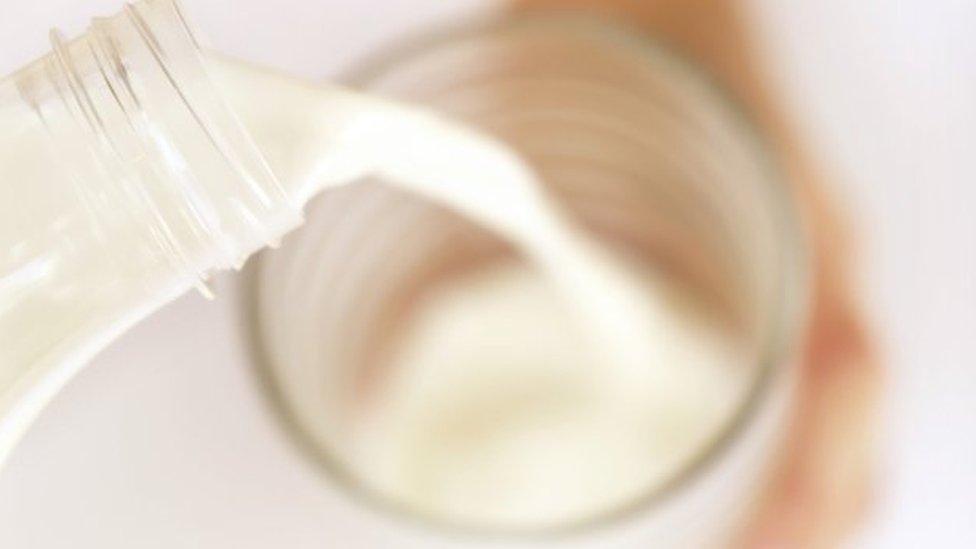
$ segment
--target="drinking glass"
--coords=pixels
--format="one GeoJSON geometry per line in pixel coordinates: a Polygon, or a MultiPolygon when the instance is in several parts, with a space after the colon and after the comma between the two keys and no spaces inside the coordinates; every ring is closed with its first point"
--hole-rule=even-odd
{"type": "MultiPolygon", "coordinates": [[[[423,299],[456,279],[503,261],[525,261],[512,245],[454,213],[377,179],[326,192],[307,208],[307,225],[248,266],[246,304],[256,367],[276,411],[306,454],[326,471],[329,482],[383,512],[369,514],[368,524],[421,524],[422,546],[476,539],[584,540],[602,546],[713,547],[729,541],[757,503],[785,429],[786,414],[794,394],[794,363],[806,310],[806,247],[793,200],[769,150],[741,108],[698,67],[667,46],[613,23],[569,16],[534,16],[479,24],[422,38],[368,62],[350,81],[366,91],[429,107],[464,121],[507,143],[527,160],[559,204],[591,236],[625,258],[648,265],[707,300],[732,328],[745,353],[746,383],[728,417],[665,481],[640,488],[639,495],[578,517],[518,525],[464,520],[420,510],[375,481],[373,472],[355,460],[348,441],[364,406],[378,405],[375,388],[393,374],[389,360],[423,299]]],[[[389,527],[398,541],[405,531],[389,527]]]]}

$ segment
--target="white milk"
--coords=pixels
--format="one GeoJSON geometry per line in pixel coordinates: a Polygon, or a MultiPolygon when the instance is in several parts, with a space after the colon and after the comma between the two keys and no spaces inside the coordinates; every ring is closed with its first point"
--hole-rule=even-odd
{"type": "Polygon", "coordinates": [[[668,368],[670,399],[658,399],[659,378],[633,377],[607,357],[608,344],[589,337],[590,323],[576,321],[569,302],[538,271],[512,263],[463,277],[423,301],[391,363],[392,378],[380,385],[382,393],[374,397],[377,404],[354,437],[353,468],[379,490],[427,514],[464,523],[529,528],[581,520],[634,500],[665,481],[698,452],[733,410],[743,381],[740,368],[734,368],[735,343],[716,325],[714,313],[676,288],[668,288],[662,311],[669,315],[668,344],[684,352],[658,368],[668,368]],[[596,382],[601,376],[618,377],[632,384],[623,395],[596,382]]]}
{"type": "MultiPolygon", "coordinates": [[[[296,209],[320,190],[373,174],[450,207],[515,243],[540,271],[503,270],[459,284],[443,301],[431,304],[398,359],[402,378],[390,388],[390,410],[378,410],[362,443],[364,456],[385,472],[379,481],[386,492],[422,509],[481,522],[497,520],[522,523],[579,515],[635,494],[668,475],[719,426],[728,400],[720,388],[736,386],[721,367],[732,361],[727,342],[695,315],[678,314],[669,304],[667,285],[648,272],[641,276],[575,231],[540,191],[528,169],[511,152],[486,137],[431,114],[363,97],[338,88],[315,86],[214,57],[210,64],[215,78],[262,151],[296,209]],[[507,355],[477,355],[454,330],[477,317],[491,323],[494,337],[510,339],[520,354],[518,370],[507,355]],[[472,406],[505,412],[490,438],[480,438],[477,418],[451,426],[459,434],[442,437],[444,415],[472,406]],[[507,409],[508,395],[480,382],[493,377],[538,396],[553,416],[537,419],[531,405],[523,414],[507,409]],[[508,325],[494,307],[507,301],[528,312],[508,325]],[[591,462],[593,448],[608,449],[601,463],[591,462]],[[552,294],[543,280],[554,281],[559,295],[552,294]]],[[[193,251],[210,241],[190,231],[173,235],[144,220],[155,213],[149,209],[102,207],[107,197],[142,206],[143,187],[124,188],[117,173],[101,173],[106,188],[76,187],[56,174],[37,115],[13,97],[0,97],[0,118],[8,130],[0,134],[0,154],[5,182],[0,187],[0,233],[3,255],[0,262],[0,413],[29,417],[98,349],[134,322],[193,285],[193,273],[174,274],[173,256],[147,251],[146,242],[178,242],[193,251]]],[[[166,216],[184,207],[207,223],[240,206],[231,200],[199,213],[183,202],[152,202],[166,216]]],[[[0,460],[26,424],[26,418],[0,426],[0,460]]],[[[225,267],[245,259],[234,257],[209,268],[225,267]]],[[[221,188],[223,181],[210,178],[208,191],[221,188]]],[[[139,156],[124,169],[142,169],[139,156]]],[[[88,93],[107,93],[93,86],[88,93]]]]}
{"type": "Polygon", "coordinates": [[[737,363],[741,353],[710,310],[656,273],[630,266],[577,231],[541,191],[528,168],[506,148],[484,136],[432,114],[366,98],[335,88],[304,85],[270,73],[257,74],[224,62],[220,81],[279,176],[302,202],[320,188],[369,173],[449,207],[514,243],[536,268],[504,266],[457,281],[422,304],[389,369],[394,373],[353,437],[354,457],[345,465],[371,488],[419,512],[471,524],[533,527],[584,518],[629,502],[664,482],[699,452],[730,416],[747,381],[748,369],[737,363]]]}

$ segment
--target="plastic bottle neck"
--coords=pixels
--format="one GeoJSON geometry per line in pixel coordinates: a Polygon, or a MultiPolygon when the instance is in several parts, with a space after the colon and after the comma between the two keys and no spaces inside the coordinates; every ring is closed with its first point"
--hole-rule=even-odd
{"type": "Polygon", "coordinates": [[[166,257],[179,272],[202,277],[210,270],[236,267],[251,253],[267,245],[301,222],[297,207],[288,198],[255,145],[211,81],[201,49],[174,0],[144,0],[109,18],[94,19],[88,33],[68,42],[55,30],[51,35],[53,51],[12,76],[22,100],[43,123],[60,160],[80,191],[95,224],[107,230],[124,226],[145,233],[146,245],[166,257]]]}

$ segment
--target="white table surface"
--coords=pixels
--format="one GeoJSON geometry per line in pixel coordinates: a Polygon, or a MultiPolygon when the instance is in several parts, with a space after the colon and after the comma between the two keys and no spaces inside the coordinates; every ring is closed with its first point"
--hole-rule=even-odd
{"type": "MultiPolygon", "coordinates": [[[[885,344],[888,391],[879,440],[882,448],[877,497],[869,520],[849,544],[854,547],[970,547],[976,544],[976,208],[976,3],[971,0],[752,0],[753,10],[767,43],[771,68],[818,154],[833,173],[861,235],[863,295],[885,344]]],[[[190,294],[134,329],[105,352],[60,395],[27,436],[0,477],[0,548],[347,547],[334,542],[357,525],[345,519],[349,505],[326,489],[321,477],[300,459],[269,416],[243,358],[228,299],[212,303],[190,294]]],[[[327,77],[390,39],[470,12],[496,8],[492,0],[185,0],[198,27],[224,51],[311,77],[327,77]]],[[[76,34],[90,16],[118,10],[119,0],[3,0],[0,9],[0,72],[9,72],[47,49],[47,28],[57,26],[76,34]]]]}

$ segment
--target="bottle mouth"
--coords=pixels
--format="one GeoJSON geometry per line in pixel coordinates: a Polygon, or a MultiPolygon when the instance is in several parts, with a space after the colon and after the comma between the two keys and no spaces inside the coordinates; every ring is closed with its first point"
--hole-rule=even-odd
{"type": "Polygon", "coordinates": [[[249,134],[211,80],[208,57],[176,0],[144,0],[126,5],[118,14],[93,19],[87,34],[68,41],[59,30],[50,32],[52,52],[15,75],[22,96],[44,123],[68,170],[91,199],[92,217],[107,228],[116,227],[120,216],[129,215],[127,226],[141,226],[151,246],[182,273],[203,280],[212,269],[239,268],[250,254],[276,241],[285,232],[302,223],[299,208],[292,204],[249,134]]]}

